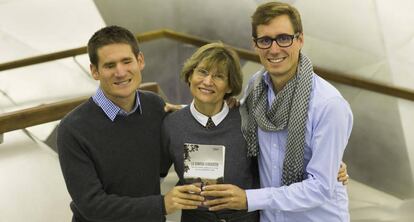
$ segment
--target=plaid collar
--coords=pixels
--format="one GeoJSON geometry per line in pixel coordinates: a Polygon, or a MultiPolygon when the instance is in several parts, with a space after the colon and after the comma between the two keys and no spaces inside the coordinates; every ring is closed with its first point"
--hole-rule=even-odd
{"type": "Polygon", "coordinates": [[[126,116],[127,116],[137,111],[139,106],[139,113],[142,114],[142,111],[140,103],[139,94],[138,89],[136,92],[136,99],[135,104],[133,108],[130,112],[127,112],[122,109],[106,97],[101,88],[98,88],[96,92],[92,97],[94,101],[104,112],[111,121],[115,121],[114,120],[117,115],[126,116]]]}

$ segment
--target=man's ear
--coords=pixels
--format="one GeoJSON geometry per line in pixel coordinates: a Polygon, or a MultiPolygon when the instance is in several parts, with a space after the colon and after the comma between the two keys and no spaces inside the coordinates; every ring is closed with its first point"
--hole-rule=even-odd
{"type": "Polygon", "coordinates": [[[145,66],[145,62],[143,53],[141,52],[139,52],[136,57],[137,57],[137,61],[141,72],[143,70],[145,66]]]}
{"type": "Polygon", "coordinates": [[[92,77],[96,80],[99,80],[99,74],[98,69],[95,65],[91,64],[90,65],[90,69],[92,77]]]}
{"type": "Polygon", "coordinates": [[[303,32],[301,33],[300,33],[297,39],[300,45],[301,50],[304,44],[304,36],[303,32]]]}
{"type": "Polygon", "coordinates": [[[259,51],[261,50],[257,47],[253,37],[252,36],[251,45],[252,49],[257,53],[261,52],[259,51]]]}
{"type": "Polygon", "coordinates": [[[256,46],[253,36],[251,40],[251,45],[252,49],[256,49],[256,46]]]}

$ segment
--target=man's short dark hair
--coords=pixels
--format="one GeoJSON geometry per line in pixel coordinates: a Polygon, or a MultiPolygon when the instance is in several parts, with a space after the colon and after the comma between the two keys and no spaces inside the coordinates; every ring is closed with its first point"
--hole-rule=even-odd
{"type": "Polygon", "coordinates": [[[107,45],[112,44],[122,43],[130,45],[133,53],[136,55],[140,52],[139,49],[138,43],[134,35],[128,30],[122,27],[118,26],[107,26],[95,32],[88,42],[87,49],[91,65],[92,64],[98,66],[99,59],[97,53],[98,49],[107,45]]]}
{"type": "Polygon", "coordinates": [[[252,37],[257,38],[257,27],[260,25],[265,25],[269,24],[272,19],[279,16],[284,15],[288,15],[293,27],[295,33],[302,33],[303,29],[300,14],[296,8],[286,3],[278,2],[269,2],[258,6],[256,10],[252,16],[252,37]]]}

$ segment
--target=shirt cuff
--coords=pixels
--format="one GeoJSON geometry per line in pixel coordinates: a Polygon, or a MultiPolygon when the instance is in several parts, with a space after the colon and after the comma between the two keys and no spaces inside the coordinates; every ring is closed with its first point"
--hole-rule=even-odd
{"type": "Polygon", "coordinates": [[[263,188],[261,189],[254,189],[246,190],[247,203],[248,207],[248,212],[252,212],[253,211],[266,209],[266,207],[269,203],[270,200],[271,202],[271,198],[269,198],[268,189],[269,188],[263,188]]]}

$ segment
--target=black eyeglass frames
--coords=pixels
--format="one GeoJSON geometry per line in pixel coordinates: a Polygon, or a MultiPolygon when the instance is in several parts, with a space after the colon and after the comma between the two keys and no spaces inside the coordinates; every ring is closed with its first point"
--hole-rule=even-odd
{"type": "Polygon", "coordinates": [[[293,39],[298,38],[300,34],[301,33],[297,33],[292,35],[286,34],[282,34],[278,35],[274,38],[272,38],[268,36],[264,36],[259,38],[255,38],[253,39],[257,47],[261,49],[267,49],[271,47],[274,41],[275,41],[278,46],[285,48],[291,46],[293,43],[293,39]]]}

